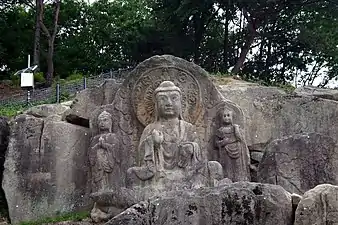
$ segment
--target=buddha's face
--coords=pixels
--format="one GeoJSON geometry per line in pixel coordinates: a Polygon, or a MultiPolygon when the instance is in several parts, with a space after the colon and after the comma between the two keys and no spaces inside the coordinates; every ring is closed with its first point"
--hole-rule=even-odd
{"type": "Polygon", "coordinates": [[[98,118],[98,123],[99,129],[103,131],[108,130],[110,130],[112,126],[112,122],[111,118],[107,115],[100,115],[98,118]]]}
{"type": "Polygon", "coordinates": [[[232,112],[228,110],[225,110],[223,113],[222,118],[224,123],[227,124],[232,124],[233,118],[232,112]]]}
{"type": "Polygon", "coordinates": [[[169,91],[167,92],[160,92],[156,95],[156,99],[158,108],[158,113],[160,118],[172,118],[179,117],[181,109],[181,96],[179,92],[177,91],[169,91]]]}

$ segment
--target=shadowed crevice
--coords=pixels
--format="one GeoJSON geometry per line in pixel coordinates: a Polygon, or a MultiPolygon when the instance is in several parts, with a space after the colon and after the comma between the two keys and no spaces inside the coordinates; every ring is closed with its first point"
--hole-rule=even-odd
{"type": "Polygon", "coordinates": [[[8,207],[8,205],[4,190],[3,191],[2,184],[3,176],[5,159],[9,141],[10,129],[9,127],[7,118],[1,117],[0,118],[0,179],[1,183],[0,194],[0,216],[5,218],[6,219],[10,222],[8,207]]]}
{"type": "Polygon", "coordinates": [[[84,127],[89,128],[89,119],[86,119],[79,116],[73,115],[67,115],[65,118],[65,120],[69,123],[80,126],[84,127]]]}

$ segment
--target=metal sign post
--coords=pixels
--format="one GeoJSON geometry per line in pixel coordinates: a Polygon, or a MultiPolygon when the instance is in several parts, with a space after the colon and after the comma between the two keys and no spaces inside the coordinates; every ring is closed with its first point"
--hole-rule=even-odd
{"type": "Polygon", "coordinates": [[[37,68],[37,65],[31,66],[30,65],[30,55],[28,55],[28,67],[24,69],[18,71],[13,75],[19,75],[20,73],[21,79],[21,88],[27,90],[27,105],[31,105],[31,101],[30,103],[31,97],[31,91],[34,87],[34,72],[37,68]]]}

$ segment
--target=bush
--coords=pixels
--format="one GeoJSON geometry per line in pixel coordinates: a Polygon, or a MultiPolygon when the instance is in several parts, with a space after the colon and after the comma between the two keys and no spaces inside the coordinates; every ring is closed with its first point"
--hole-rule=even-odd
{"type": "Polygon", "coordinates": [[[41,72],[37,73],[35,73],[34,76],[34,82],[41,83],[45,83],[46,81],[44,77],[44,74],[41,72]]]}
{"type": "Polygon", "coordinates": [[[10,78],[13,86],[17,87],[20,86],[20,75],[16,75],[12,74],[10,78]]]}
{"type": "Polygon", "coordinates": [[[67,81],[71,81],[76,80],[83,79],[84,75],[75,71],[76,72],[74,72],[67,77],[66,80],[67,81]]]}
{"type": "Polygon", "coordinates": [[[17,115],[18,113],[18,112],[22,111],[27,108],[25,105],[21,104],[9,104],[5,105],[2,105],[0,108],[0,116],[13,117],[17,115]]]}

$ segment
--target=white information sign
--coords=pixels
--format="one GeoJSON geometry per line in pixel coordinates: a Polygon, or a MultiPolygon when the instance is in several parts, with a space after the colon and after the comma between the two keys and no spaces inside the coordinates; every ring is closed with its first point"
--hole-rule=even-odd
{"type": "Polygon", "coordinates": [[[34,85],[34,77],[33,73],[21,73],[21,87],[33,87],[34,85]]]}

